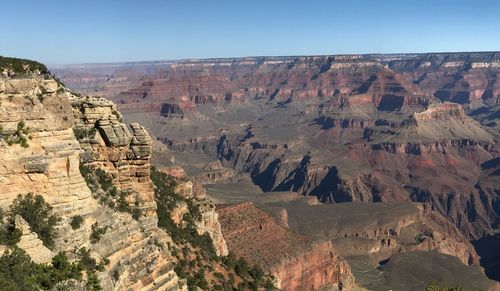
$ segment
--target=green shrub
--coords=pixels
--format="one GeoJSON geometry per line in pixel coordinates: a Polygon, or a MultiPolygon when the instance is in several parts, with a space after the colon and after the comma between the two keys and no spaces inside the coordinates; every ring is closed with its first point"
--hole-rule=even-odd
{"type": "Polygon", "coordinates": [[[22,250],[14,247],[11,251],[0,257],[0,290],[48,290],[53,288],[58,283],[69,279],[82,280],[82,269],[78,263],[70,263],[65,253],[61,252],[53,257],[51,265],[41,264],[37,264],[31,261],[30,257],[22,250]]]}
{"type": "Polygon", "coordinates": [[[90,250],[83,247],[78,251],[79,263],[80,267],[87,272],[87,280],[86,284],[87,290],[101,290],[100,282],[95,274],[96,270],[101,272],[105,270],[105,264],[109,264],[109,260],[105,259],[98,264],[95,259],[90,256],[90,250]]]}
{"type": "Polygon", "coordinates": [[[15,229],[14,221],[10,218],[5,224],[4,221],[5,215],[4,211],[0,207],[0,245],[14,246],[14,245],[18,243],[22,234],[20,230],[16,228],[15,229]]]}
{"type": "Polygon", "coordinates": [[[91,227],[91,232],[90,239],[91,243],[95,243],[99,242],[102,237],[106,232],[108,227],[107,226],[103,227],[99,227],[97,222],[95,222],[91,227]]]}
{"type": "Polygon", "coordinates": [[[81,227],[81,226],[83,222],[83,218],[79,215],[77,215],[72,217],[70,224],[73,230],[75,230],[81,227]]]}
{"type": "Polygon", "coordinates": [[[0,56],[0,71],[3,71],[5,69],[12,71],[17,74],[23,75],[31,73],[38,71],[42,74],[48,74],[49,72],[46,66],[38,62],[26,59],[15,58],[7,57],[0,56]]]}
{"type": "Polygon", "coordinates": [[[81,140],[87,138],[92,138],[95,136],[96,130],[94,127],[90,128],[84,127],[75,126],[74,128],[73,126],[73,132],[75,136],[78,140],[81,140]]]}
{"type": "Polygon", "coordinates": [[[80,166],[80,171],[93,195],[100,203],[118,211],[130,213],[135,220],[138,220],[142,214],[138,206],[139,205],[131,206],[129,205],[126,199],[131,193],[129,190],[119,191],[113,184],[111,177],[102,169],[94,169],[81,163],[80,166]]]}
{"type": "Polygon", "coordinates": [[[19,144],[24,148],[30,147],[27,141],[29,137],[30,139],[29,133],[30,129],[26,126],[24,121],[20,121],[17,126],[16,130],[14,132],[10,133],[4,133],[3,130],[0,130],[0,139],[4,139],[6,143],[10,146],[14,144],[19,144]]]}
{"type": "Polygon", "coordinates": [[[141,210],[139,208],[135,207],[131,209],[132,218],[136,220],[139,220],[142,214],[141,210]]]}
{"type": "Polygon", "coordinates": [[[236,272],[237,275],[241,277],[248,277],[249,275],[249,270],[250,268],[247,262],[242,258],[240,258],[236,263],[235,267],[234,268],[236,272]]]}
{"type": "Polygon", "coordinates": [[[24,196],[20,195],[14,200],[9,210],[10,218],[13,221],[15,215],[18,214],[28,223],[33,232],[37,233],[38,237],[43,241],[44,245],[50,248],[54,247],[54,241],[56,234],[55,225],[60,219],[52,214],[52,207],[47,203],[45,201],[43,197],[39,195],[34,195],[29,193],[24,196]]]}
{"type": "Polygon", "coordinates": [[[22,235],[21,231],[19,229],[15,228],[15,226],[12,220],[7,221],[9,222],[0,224],[0,244],[2,245],[13,246],[19,242],[22,235]]]}
{"type": "Polygon", "coordinates": [[[98,270],[99,271],[103,271],[104,269],[104,260],[102,263],[98,264],[96,260],[90,256],[90,250],[84,247],[82,247],[78,252],[79,262],[83,269],[90,271],[98,270]]]}
{"type": "Polygon", "coordinates": [[[95,273],[96,272],[88,272],[88,274],[86,286],[87,290],[97,291],[98,290],[102,290],[102,287],[100,286],[100,282],[95,273]]]}

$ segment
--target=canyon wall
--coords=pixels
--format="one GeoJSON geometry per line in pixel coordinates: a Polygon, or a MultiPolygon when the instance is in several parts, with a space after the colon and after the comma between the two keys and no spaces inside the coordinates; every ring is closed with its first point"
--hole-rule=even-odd
{"type": "Polygon", "coordinates": [[[299,235],[277,224],[269,214],[257,208],[251,203],[244,203],[231,206],[223,206],[217,209],[219,214],[223,233],[228,243],[228,248],[239,257],[243,257],[250,262],[261,265],[265,271],[271,272],[277,280],[277,287],[289,290],[317,290],[321,288],[331,287],[336,289],[347,290],[354,287],[354,280],[348,265],[336,252],[331,243],[327,242],[319,243],[314,243],[299,235]]]}
{"type": "MultiPolygon", "coordinates": [[[[122,117],[113,103],[105,99],[96,97],[81,97],[72,93],[54,80],[42,75],[33,74],[23,78],[0,78],[0,205],[5,211],[17,196],[29,193],[42,196],[53,209],[53,213],[62,219],[56,225],[57,235],[54,250],[48,250],[31,230],[22,217],[16,218],[16,225],[24,234],[17,246],[27,252],[35,262],[49,262],[58,251],[66,251],[71,258],[76,257],[79,249],[86,248],[97,262],[108,261],[104,271],[97,274],[104,290],[152,289],[187,290],[186,281],[178,277],[174,270],[177,260],[170,252],[171,237],[157,226],[156,202],[150,177],[151,139],[145,128],[134,122],[129,127],[121,122],[122,117]],[[93,175],[101,171],[99,175],[100,186],[87,181],[89,175],[93,175]],[[76,229],[69,224],[74,217],[82,217],[81,226],[76,229]],[[97,241],[92,240],[96,227],[105,231],[97,241]],[[104,190],[118,193],[119,197],[108,198],[104,190]],[[106,188],[102,185],[108,178],[110,183],[106,188]]],[[[227,249],[214,208],[199,208],[203,218],[198,222],[197,230],[200,235],[209,233],[218,255],[227,255],[227,249]]]]}

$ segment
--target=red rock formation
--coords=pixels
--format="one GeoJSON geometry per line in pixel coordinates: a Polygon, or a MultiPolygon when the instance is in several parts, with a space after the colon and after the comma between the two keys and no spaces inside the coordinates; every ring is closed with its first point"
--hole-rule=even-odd
{"type": "Polygon", "coordinates": [[[219,207],[216,211],[219,215],[223,234],[228,245],[228,249],[233,252],[239,257],[243,257],[253,264],[258,264],[263,267],[265,271],[270,272],[275,276],[278,282],[278,287],[284,290],[316,290],[321,287],[332,286],[341,286],[348,288],[354,284],[350,269],[347,263],[336,254],[331,242],[313,243],[301,236],[277,224],[269,214],[257,208],[250,202],[236,205],[219,207]]]}

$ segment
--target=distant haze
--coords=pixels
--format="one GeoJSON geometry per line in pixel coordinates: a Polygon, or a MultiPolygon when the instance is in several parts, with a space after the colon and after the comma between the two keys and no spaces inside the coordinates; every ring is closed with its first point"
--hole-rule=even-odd
{"type": "Polygon", "coordinates": [[[353,53],[402,53],[413,52],[494,51],[500,49],[500,17],[500,2],[492,0],[406,0],[379,1],[367,0],[343,1],[324,0],[318,1],[262,0],[242,1],[221,0],[205,1],[186,0],[180,1],[131,0],[85,1],[28,0],[2,2],[2,15],[0,55],[28,58],[52,64],[112,62],[248,56],[275,55],[315,55],[353,53]]]}

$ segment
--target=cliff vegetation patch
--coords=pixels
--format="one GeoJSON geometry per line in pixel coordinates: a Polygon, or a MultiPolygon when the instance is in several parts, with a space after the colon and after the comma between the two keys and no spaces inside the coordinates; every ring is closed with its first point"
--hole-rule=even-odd
{"type": "Polygon", "coordinates": [[[32,192],[25,195],[19,195],[13,202],[10,207],[9,214],[9,219],[10,223],[13,223],[15,215],[20,215],[29,225],[32,231],[35,232],[47,248],[51,249],[54,247],[56,235],[55,226],[60,219],[60,218],[52,214],[52,207],[47,203],[45,201],[43,197],[39,195],[34,195],[32,192]]]}
{"type": "Polygon", "coordinates": [[[94,198],[98,200],[100,204],[108,206],[108,207],[117,211],[130,213],[134,219],[138,220],[142,214],[137,204],[132,205],[127,201],[127,197],[133,194],[133,192],[128,190],[118,190],[113,184],[112,180],[104,170],[100,169],[95,169],[81,163],[80,166],[80,171],[93,195],[94,198]]]}
{"type": "Polygon", "coordinates": [[[273,277],[264,273],[259,266],[252,266],[242,258],[238,258],[232,253],[224,257],[217,256],[211,237],[206,233],[200,236],[196,229],[196,223],[202,220],[202,213],[199,206],[209,201],[202,199],[188,198],[175,193],[177,183],[176,179],[152,167],[151,174],[151,179],[154,185],[155,196],[157,203],[158,226],[169,233],[175,244],[168,247],[177,261],[175,271],[179,277],[186,279],[190,290],[194,290],[198,287],[207,290],[275,290],[273,277]],[[188,212],[183,215],[181,223],[175,223],[170,215],[179,204],[187,204],[188,212]]]}
{"type": "MultiPolygon", "coordinates": [[[[96,271],[103,271],[107,260],[97,263],[90,255],[89,250],[82,248],[76,254],[77,259],[71,262],[65,252],[60,252],[52,258],[51,264],[38,264],[32,261],[28,254],[16,245],[20,240],[22,233],[15,225],[14,220],[17,215],[21,216],[28,224],[31,230],[36,233],[46,247],[53,248],[55,243],[56,235],[55,226],[60,218],[52,214],[52,207],[46,202],[42,196],[29,193],[17,197],[10,206],[7,214],[0,210],[0,245],[8,246],[0,259],[0,290],[64,290],[69,287],[82,288],[88,290],[101,290],[100,283],[96,275],[96,271]],[[83,272],[86,272],[86,280],[83,279],[83,272]]],[[[75,220],[81,224],[80,218],[75,220]]]]}
{"type": "Polygon", "coordinates": [[[24,148],[29,148],[28,139],[31,139],[31,137],[29,134],[30,130],[28,126],[27,128],[24,121],[20,121],[17,125],[16,130],[11,132],[5,131],[0,125],[0,140],[3,140],[10,146],[14,144],[19,144],[24,148]]]}
{"type": "Polygon", "coordinates": [[[0,56],[0,72],[6,71],[12,74],[23,75],[30,74],[35,72],[39,72],[41,74],[48,74],[49,72],[45,65],[35,61],[26,59],[7,57],[0,56]]]}

